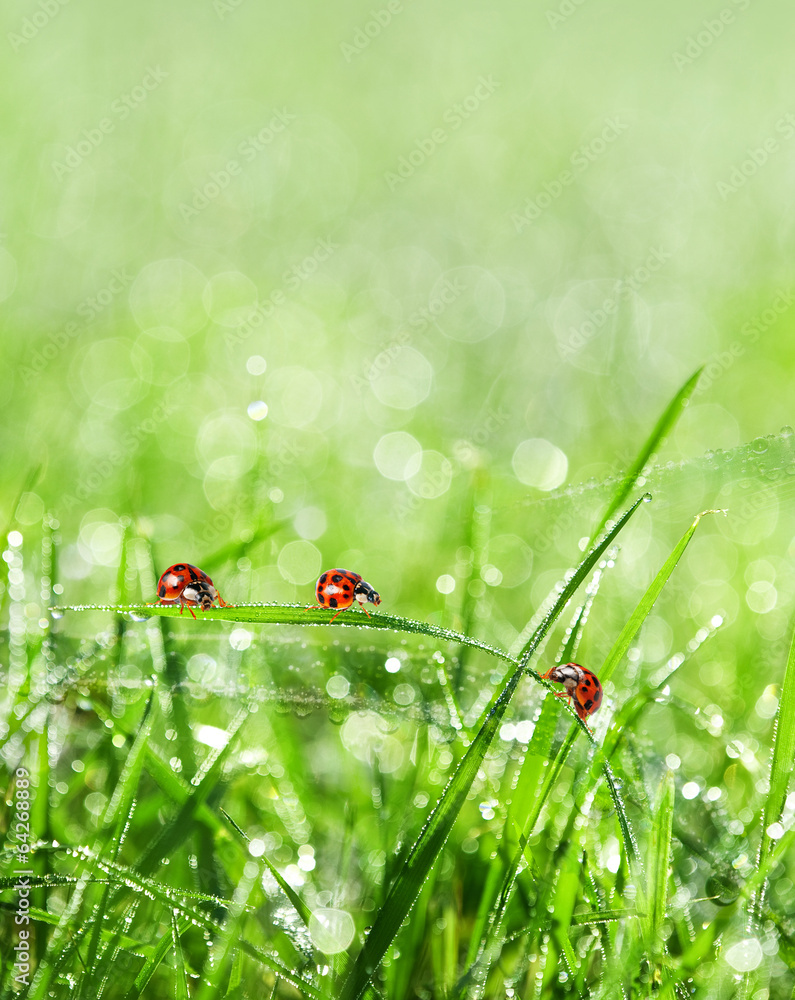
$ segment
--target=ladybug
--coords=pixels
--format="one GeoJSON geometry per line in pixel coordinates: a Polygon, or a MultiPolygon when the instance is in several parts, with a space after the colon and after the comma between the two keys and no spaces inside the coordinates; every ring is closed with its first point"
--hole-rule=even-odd
{"type": "Polygon", "coordinates": [[[221,607],[229,606],[221,597],[209,576],[198,567],[185,563],[178,563],[169,567],[160,577],[157,588],[159,604],[180,604],[180,615],[186,605],[195,619],[192,606],[198,606],[205,610],[211,608],[216,600],[221,607]]]}
{"type": "Polygon", "coordinates": [[[341,611],[352,606],[354,600],[359,602],[366,614],[370,617],[364,605],[368,602],[377,606],[381,603],[381,598],[371,585],[364,581],[360,575],[351,571],[342,569],[332,569],[322,573],[317,582],[315,591],[318,604],[310,606],[307,610],[317,607],[339,609],[330,621],[333,622],[341,611]]]}
{"type": "Polygon", "coordinates": [[[561,693],[556,696],[572,699],[574,708],[579,718],[584,721],[599,709],[603,698],[603,689],[598,677],[591,671],[575,663],[567,663],[550,668],[541,678],[563,684],[565,688],[565,693],[561,693]]]}

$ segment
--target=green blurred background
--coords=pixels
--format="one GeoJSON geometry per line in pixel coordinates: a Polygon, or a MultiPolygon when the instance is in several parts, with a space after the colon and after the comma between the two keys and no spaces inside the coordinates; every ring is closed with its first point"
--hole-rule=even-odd
{"type": "MultiPolygon", "coordinates": [[[[3,433],[0,511],[25,540],[27,570],[36,570],[42,517],[58,519],[58,602],[97,602],[113,598],[124,518],[152,542],[155,562],[138,596],[152,600],[156,575],[178,559],[199,562],[241,538],[239,557],[211,567],[225,599],[310,602],[318,571],[338,564],[358,571],[382,593],[384,610],[460,626],[468,567],[480,560],[479,579],[468,583],[476,634],[509,647],[591,532],[613,489],[674,392],[700,365],[708,366],[696,394],[645,483],[655,497],[623,537],[619,579],[608,581],[602,612],[586,632],[585,656],[604,655],[631,606],[694,515],[709,506],[730,512],[705,522],[633,656],[650,670],[723,621],[687,687],[718,728],[735,722],[767,743],[795,585],[791,530],[792,186],[795,148],[788,5],[575,3],[542,4],[258,4],[250,0],[117,7],[27,0],[4,10],[0,249],[3,433]]],[[[25,615],[34,630],[45,609],[31,586],[25,615]]]]}

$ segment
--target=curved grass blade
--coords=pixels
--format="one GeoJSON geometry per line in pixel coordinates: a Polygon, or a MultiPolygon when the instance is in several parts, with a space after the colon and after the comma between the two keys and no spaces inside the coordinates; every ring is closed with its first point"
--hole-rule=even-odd
{"type": "Polygon", "coordinates": [[[248,718],[248,713],[244,710],[239,712],[228,727],[228,741],[215,756],[210,756],[194,779],[191,790],[172,819],[168,822],[141,855],[138,868],[142,874],[151,874],[158,869],[164,858],[177,850],[184,841],[194,830],[196,823],[196,813],[199,807],[205,804],[211,792],[221,780],[225,763],[239,733],[248,718]]]}
{"type": "Polygon", "coordinates": [[[258,874],[258,866],[251,865],[236,888],[233,899],[228,908],[228,916],[219,935],[214,940],[204,969],[210,973],[205,975],[196,995],[196,1000],[208,1000],[227,995],[227,989],[222,986],[229,973],[229,968],[236,954],[236,945],[245,915],[248,901],[256,883],[258,874]]]}
{"type": "Polygon", "coordinates": [[[703,365],[682,386],[664,411],[638,455],[617,489],[592,536],[593,539],[597,538],[616,511],[622,506],[652,455],[659,448],[675,425],[694,390],[703,370],[703,365]]]}
{"type": "MultiPolygon", "coordinates": [[[[325,610],[307,610],[302,604],[245,604],[234,607],[216,608],[206,611],[194,608],[197,621],[213,620],[254,624],[282,624],[308,626],[321,626],[330,624],[329,612],[325,610]]],[[[469,636],[435,625],[392,615],[373,613],[368,617],[359,610],[343,610],[336,619],[333,625],[357,626],[362,628],[381,629],[428,635],[451,643],[463,644],[481,650],[515,665],[517,661],[505,651],[469,636]]],[[[102,611],[144,617],[182,618],[189,626],[194,624],[193,618],[184,613],[181,617],[177,606],[144,604],[123,606],[105,605],[85,605],[56,607],[49,609],[57,613],[93,611],[102,611]]]]}
{"type": "Polygon", "coordinates": [[[556,601],[541,621],[533,634],[521,650],[518,658],[521,668],[526,667],[533,654],[552,625],[598,560],[615,539],[637,509],[640,504],[651,499],[650,494],[644,494],[635,501],[616,522],[608,533],[589,552],[573,573],[556,601]]]}
{"type": "Polygon", "coordinates": [[[589,552],[574,572],[553,606],[543,619],[523,649],[517,667],[486,713],[483,723],[437,803],[390,889],[350,974],[343,985],[340,996],[348,1000],[359,1000],[413,905],[449,835],[519,683],[524,674],[531,656],[584,579],[625,525],[644,498],[640,497],[617,522],[598,545],[589,552]]]}
{"type": "MultiPolygon", "coordinates": [[[[770,785],[764,809],[761,839],[757,861],[757,869],[761,868],[764,861],[768,860],[776,845],[776,839],[770,836],[771,827],[779,823],[787,796],[789,782],[795,766],[795,634],[790,647],[776,720],[773,753],[771,764],[770,785]]],[[[763,881],[754,897],[752,911],[758,920],[762,919],[766,886],[763,881]]]]}
{"type": "MultiPolygon", "coordinates": [[[[189,989],[181,938],[182,933],[189,925],[185,921],[181,927],[176,914],[172,913],[172,924],[171,943],[173,943],[174,959],[175,991],[175,1000],[189,1000],[189,989]]],[[[142,977],[143,971],[136,980],[136,987],[142,977]]],[[[164,940],[168,942],[168,938],[164,936],[164,940]]]]}
{"type": "MultiPolygon", "coordinates": [[[[647,916],[644,920],[648,950],[652,961],[656,964],[659,978],[664,978],[663,960],[664,952],[664,942],[662,938],[662,928],[666,913],[668,896],[669,870],[675,791],[674,773],[669,769],[663,778],[659,806],[652,825],[647,856],[647,867],[648,877],[646,906],[647,916]]],[[[639,899],[639,906],[643,907],[643,901],[639,899]]]]}
{"type": "Polygon", "coordinates": [[[599,671],[599,677],[603,684],[608,680],[628,649],[654,605],[675,567],[682,557],[702,517],[707,513],[716,513],[716,511],[705,511],[698,515],[674,548],[625,624],[599,671]]]}

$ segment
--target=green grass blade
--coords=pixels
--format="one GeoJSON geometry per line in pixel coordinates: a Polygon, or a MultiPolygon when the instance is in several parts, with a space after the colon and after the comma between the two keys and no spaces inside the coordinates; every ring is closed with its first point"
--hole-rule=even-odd
{"type": "MultiPolygon", "coordinates": [[[[263,855],[261,860],[274,878],[293,906],[304,925],[308,927],[312,915],[310,909],[293,888],[283,877],[267,857],[263,855]]],[[[222,808],[221,812],[239,835],[248,843],[248,837],[222,808]]]]}
{"type": "Polygon", "coordinates": [[[171,940],[173,944],[175,985],[175,1000],[189,1000],[190,993],[186,970],[181,938],[182,931],[176,914],[172,913],[172,926],[171,940]]]}
{"type": "Polygon", "coordinates": [[[221,932],[213,942],[211,953],[205,966],[205,975],[201,986],[196,995],[196,1000],[213,1000],[226,996],[226,990],[221,988],[229,972],[229,966],[232,961],[249,897],[258,879],[260,867],[251,861],[246,867],[243,877],[237,887],[221,932]]]}
{"type": "Polygon", "coordinates": [[[618,488],[610,502],[591,538],[597,538],[616,511],[620,509],[652,456],[662,444],[675,425],[694,390],[702,373],[703,367],[697,370],[684,384],[675,395],[659,419],[635,460],[620,483],[618,488]]]}
{"type": "Polygon", "coordinates": [[[226,544],[213,552],[201,557],[199,564],[205,572],[214,573],[221,567],[228,563],[234,563],[240,558],[247,555],[256,545],[270,537],[281,529],[289,521],[283,520],[268,521],[257,526],[246,539],[240,539],[226,544]]]}
{"type": "Polygon", "coordinates": [[[674,569],[682,557],[696,530],[702,516],[713,511],[708,511],[698,515],[679,541],[657,574],[624,626],[599,671],[599,677],[603,685],[609,679],[631,644],[654,605],[674,569]]]}
{"type": "Polygon", "coordinates": [[[552,625],[598,560],[612,543],[640,505],[651,498],[649,494],[645,494],[634,502],[616,522],[611,529],[596,546],[592,548],[571,576],[557,600],[543,618],[533,634],[525,644],[519,655],[519,663],[525,667],[542,640],[552,625]]]}
{"type": "MultiPolygon", "coordinates": [[[[776,838],[770,835],[771,827],[779,823],[787,796],[789,782],[795,767],[795,634],[789,652],[776,719],[773,752],[770,775],[770,785],[764,809],[760,847],[758,855],[757,868],[761,868],[763,862],[769,858],[776,845],[776,838]]],[[[756,918],[761,920],[764,906],[765,888],[764,882],[754,897],[753,911],[756,918]]]]}
{"type": "Polygon", "coordinates": [[[590,551],[574,572],[553,606],[547,613],[522,651],[518,666],[488,709],[481,727],[429,817],[393,884],[349,976],[344,984],[341,995],[348,1000],[358,1000],[412,907],[440,852],[464,803],[531,656],[586,576],[615,539],[644,498],[639,498],[617,522],[600,543],[590,551]]]}
{"type": "Polygon", "coordinates": [[[207,799],[222,777],[224,765],[232,749],[238,734],[248,717],[248,711],[242,710],[232,721],[228,729],[229,737],[224,747],[203,768],[203,773],[195,782],[189,794],[175,815],[149,847],[142,855],[139,864],[139,869],[142,873],[151,874],[159,867],[164,857],[169,856],[181,845],[194,829],[196,822],[196,813],[199,807],[205,804],[207,799]]]}
{"type": "MultiPolygon", "coordinates": [[[[216,608],[205,611],[195,608],[196,621],[212,620],[256,624],[282,624],[308,626],[329,625],[331,616],[327,610],[306,610],[305,605],[275,604],[245,604],[234,607],[216,608]]],[[[431,624],[386,614],[370,613],[369,617],[359,610],[344,610],[336,618],[334,625],[390,630],[427,635],[448,642],[469,645],[513,664],[517,661],[503,650],[463,634],[431,624]]],[[[103,605],[66,606],[50,609],[59,612],[105,611],[136,616],[182,618],[188,628],[195,622],[187,612],[181,616],[176,606],[143,604],[123,606],[103,605]]]]}
{"type": "MultiPolygon", "coordinates": [[[[647,925],[647,945],[653,959],[660,968],[662,963],[663,947],[661,932],[666,913],[669,881],[669,869],[675,790],[674,776],[672,771],[668,770],[663,778],[658,809],[652,825],[647,856],[647,871],[648,875],[646,909],[647,915],[644,921],[647,925]]],[[[639,907],[643,907],[643,901],[639,901],[639,907]]]]}
{"type": "MultiPolygon", "coordinates": [[[[176,962],[182,958],[181,949],[177,960],[177,951],[179,940],[169,935],[164,934],[158,942],[152,954],[140,970],[126,995],[125,1000],[136,1000],[141,994],[163,961],[173,948],[176,962]]],[[[178,979],[176,994],[178,1000],[187,1000],[188,994],[180,992],[178,979]]],[[[175,923],[177,919],[172,913],[172,918],[175,923]]]]}

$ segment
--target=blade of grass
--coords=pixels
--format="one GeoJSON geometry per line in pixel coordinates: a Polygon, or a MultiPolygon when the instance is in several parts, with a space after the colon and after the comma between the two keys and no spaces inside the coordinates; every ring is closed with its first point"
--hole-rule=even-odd
{"type": "MultiPolygon", "coordinates": [[[[189,1000],[189,988],[181,939],[182,932],[188,925],[184,921],[182,930],[176,915],[172,911],[171,932],[171,943],[173,944],[175,988],[175,1000],[189,1000]]],[[[139,981],[136,980],[136,987],[139,981]]]]}
{"type": "Polygon", "coordinates": [[[623,657],[648,616],[674,569],[682,557],[694,534],[702,517],[708,513],[718,513],[715,511],[705,511],[697,516],[674,548],[666,561],[656,575],[647,590],[630,616],[607,656],[599,671],[599,677],[603,684],[608,680],[623,657]]]}
{"type": "MultiPolygon", "coordinates": [[[[151,709],[154,695],[152,690],[147,701],[139,731],[125,765],[120,781],[106,812],[104,826],[111,829],[111,837],[107,847],[110,860],[116,860],[126,828],[130,822],[134,808],[134,796],[139,784],[144,758],[143,751],[151,731],[152,721],[151,709]]],[[[95,990],[104,966],[103,956],[107,957],[114,948],[114,942],[103,945],[102,935],[111,901],[118,890],[109,884],[104,887],[100,901],[95,907],[89,919],[92,926],[84,960],[88,970],[80,982],[78,992],[80,999],[88,994],[89,990],[95,990]]],[[[93,877],[95,868],[90,869],[93,877]]]]}
{"type": "MultiPolygon", "coordinates": [[[[771,855],[777,838],[771,836],[770,829],[779,823],[787,796],[789,782],[795,767],[795,633],[789,651],[774,731],[774,740],[771,764],[769,791],[765,803],[760,844],[757,861],[757,869],[771,855]]],[[[766,885],[763,881],[753,900],[752,911],[757,920],[762,920],[766,885]]]]}
{"type": "Polygon", "coordinates": [[[622,506],[651,457],[662,444],[675,425],[694,390],[702,373],[702,366],[686,381],[673,398],[663,413],[629,469],[620,484],[592,535],[592,539],[596,539],[601,533],[610,519],[622,506]]]}
{"type": "Polygon", "coordinates": [[[252,548],[273,535],[288,522],[283,519],[259,524],[251,533],[251,537],[228,543],[213,552],[201,557],[200,564],[204,570],[213,572],[228,562],[235,562],[240,558],[247,555],[252,548]]]}
{"type": "Polygon", "coordinates": [[[615,539],[642,502],[651,500],[650,494],[645,494],[634,502],[616,522],[611,529],[589,552],[570,577],[556,602],[542,619],[534,633],[526,643],[519,654],[520,667],[525,667],[552,625],[598,560],[615,539]]]}
{"type": "Polygon", "coordinates": [[[248,717],[249,712],[244,709],[239,712],[229,726],[227,743],[214,757],[209,758],[195,778],[191,791],[175,815],[140,857],[139,869],[142,873],[150,874],[158,868],[165,857],[171,855],[185,840],[193,830],[196,822],[196,813],[199,807],[205,804],[208,797],[221,779],[225,763],[233,747],[237,736],[248,717]]]}
{"type": "Polygon", "coordinates": [[[569,934],[574,908],[580,888],[581,868],[578,853],[572,843],[561,862],[554,894],[550,939],[551,946],[546,954],[545,965],[545,982],[550,974],[553,979],[557,970],[556,952],[563,956],[571,978],[576,982],[579,978],[580,965],[574,952],[569,934]]]}
{"type": "MultiPolygon", "coordinates": [[[[661,934],[663,922],[665,918],[668,898],[669,870],[675,791],[674,774],[669,768],[664,776],[661,788],[659,804],[650,833],[647,857],[647,867],[648,879],[645,906],[647,915],[644,919],[648,950],[652,961],[656,964],[659,978],[663,975],[664,944],[661,934]]],[[[644,908],[644,901],[639,899],[638,906],[644,908]]]]}
{"type": "Polygon", "coordinates": [[[203,976],[203,981],[196,994],[196,1000],[214,1000],[227,995],[227,990],[221,987],[227,977],[230,964],[234,958],[235,948],[246,910],[247,902],[256,883],[260,871],[256,864],[250,863],[246,868],[243,876],[235,891],[233,899],[229,905],[227,918],[219,935],[214,939],[204,970],[209,969],[209,975],[203,976]]]}
{"type": "Polygon", "coordinates": [[[589,552],[571,576],[555,604],[547,613],[522,651],[518,666],[486,712],[482,725],[433,810],[393,884],[348,978],[343,985],[340,995],[347,1000],[357,1000],[361,996],[414,903],[449,835],[522,676],[533,653],[587,575],[626,524],[644,498],[639,498],[616,523],[599,544],[589,552]]]}
{"type": "MultiPolygon", "coordinates": [[[[211,620],[257,624],[283,624],[307,626],[321,626],[330,624],[329,611],[307,610],[304,605],[275,604],[245,604],[234,607],[216,608],[205,611],[198,608],[194,609],[197,621],[211,620]]],[[[462,644],[481,650],[515,665],[517,661],[505,651],[466,635],[435,625],[391,615],[372,613],[367,617],[359,610],[344,610],[335,621],[334,625],[351,625],[365,628],[382,629],[427,635],[448,642],[462,644]]],[[[58,612],[103,611],[145,617],[181,618],[177,606],[143,604],[123,606],[97,605],[66,606],[49,609],[58,612]]],[[[188,627],[195,625],[193,618],[186,614],[181,617],[188,627]]]]}
{"type": "MultiPolygon", "coordinates": [[[[304,925],[308,927],[311,916],[311,911],[307,905],[277,870],[266,856],[262,855],[261,859],[282,890],[290,901],[304,925]]],[[[249,844],[250,840],[248,837],[222,808],[221,813],[226,817],[228,821],[241,837],[249,844]]]]}

